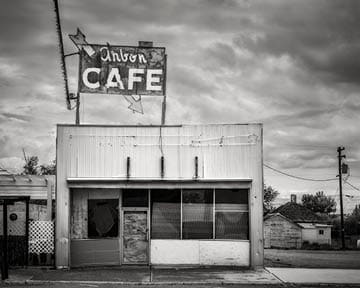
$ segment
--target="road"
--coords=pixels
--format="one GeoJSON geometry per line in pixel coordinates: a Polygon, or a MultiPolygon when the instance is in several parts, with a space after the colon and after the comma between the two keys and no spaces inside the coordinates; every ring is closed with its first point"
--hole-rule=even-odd
{"type": "MultiPolygon", "coordinates": [[[[151,288],[209,288],[207,287],[215,288],[219,287],[230,288],[273,288],[284,287],[295,288],[293,287],[310,288],[319,287],[319,285],[299,285],[291,284],[271,285],[248,285],[244,284],[234,285],[233,284],[229,285],[222,285],[219,284],[215,285],[151,285],[151,288]]],[[[43,288],[109,288],[149,288],[149,285],[111,285],[107,284],[102,285],[86,284],[79,284],[57,283],[55,284],[47,284],[35,285],[32,287],[43,288]]],[[[341,284],[339,285],[326,285],[326,287],[340,288],[347,287],[359,287],[359,285],[354,286],[341,284]]],[[[12,285],[5,287],[18,288],[28,288],[28,285],[12,285]]],[[[1,281],[0,284],[1,287],[1,281]]]]}
{"type": "Polygon", "coordinates": [[[265,257],[265,267],[284,267],[319,268],[328,268],[351,269],[360,269],[360,250],[349,250],[345,251],[339,250],[291,250],[269,249],[265,249],[264,253],[265,257]]]}

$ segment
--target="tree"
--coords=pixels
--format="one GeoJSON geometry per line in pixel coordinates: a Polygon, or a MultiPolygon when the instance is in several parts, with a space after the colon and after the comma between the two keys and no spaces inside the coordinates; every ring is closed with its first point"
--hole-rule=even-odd
{"type": "Polygon", "coordinates": [[[348,216],[345,220],[344,226],[346,234],[351,235],[360,235],[360,205],[356,205],[351,215],[348,216]]]}
{"type": "Polygon", "coordinates": [[[23,169],[23,174],[30,175],[38,175],[38,157],[36,156],[31,156],[29,157],[25,157],[25,165],[23,166],[24,170],[23,169]]]}
{"type": "Polygon", "coordinates": [[[271,187],[272,186],[268,186],[264,185],[264,197],[263,201],[264,207],[264,212],[267,213],[274,209],[273,205],[272,204],[276,197],[278,196],[279,192],[271,187]]]}
{"type": "Polygon", "coordinates": [[[55,175],[56,171],[56,160],[54,160],[50,163],[52,164],[46,165],[44,164],[40,165],[40,175],[55,175]]]}
{"type": "Polygon", "coordinates": [[[49,165],[43,164],[39,166],[38,164],[39,160],[38,161],[38,156],[33,156],[27,157],[24,150],[23,149],[24,155],[25,165],[23,166],[24,170],[23,170],[22,174],[29,175],[55,175],[56,171],[56,160],[53,160],[49,165]]]}
{"type": "Polygon", "coordinates": [[[302,204],[307,208],[311,210],[316,213],[323,213],[328,214],[336,211],[336,203],[334,199],[329,196],[326,196],[323,191],[317,191],[315,195],[311,194],[304,194],[302,197],[302,204]]]}

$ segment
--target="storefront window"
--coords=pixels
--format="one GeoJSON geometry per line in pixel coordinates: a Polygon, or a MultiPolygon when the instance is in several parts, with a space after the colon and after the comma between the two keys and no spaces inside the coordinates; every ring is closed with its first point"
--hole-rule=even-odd
{"type": "Polygon", "coordinates": [[[215,239],[242,239],[246,240],[249,239],[248,200],[248,189],[215,189],[215,239]]]}
{"type": "Polygon", "coordinates": [[[151,192],[151,239],[226,239],[231,240],[235,239],[244,240],[249,240],[249,234],[248,189],[153,189],[151,192]]]}
{"type": "Polygon", "coordinates": [[[213,239],[213,190],[207,189],[183,189],[183,219],[183,239],[213,239]]]}
{"type": "Polygon", "coordinates": [[[95,238],[118,237],[119,235],[119,213],[118,209],[119,201],[118,199],[88,199],[88,238],[95,238]]]}
{"type": "Polygon", "coordinates": [[[181,208],[181,190],[177,189],[167,189],[157,190],[153,189],[155,190],[151,190],[151,237],[154,239],[180,239],[181,208]]]}

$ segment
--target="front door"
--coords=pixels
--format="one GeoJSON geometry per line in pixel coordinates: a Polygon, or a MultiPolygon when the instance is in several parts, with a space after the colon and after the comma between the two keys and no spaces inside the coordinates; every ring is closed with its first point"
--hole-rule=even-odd
{"type": "Polygon", "coordinates": [[[148,264],[148,234],[147,211],[124,211],[123,218],[123,264],[148,264]]]}

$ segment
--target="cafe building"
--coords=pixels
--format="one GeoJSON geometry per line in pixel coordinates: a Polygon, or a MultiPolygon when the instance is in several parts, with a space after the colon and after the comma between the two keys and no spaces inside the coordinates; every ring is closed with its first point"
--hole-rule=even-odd
{"type": "Polygon", "coordinates": [[[99,125],[57,125],[56,228],[56,268],[65,268],[101,265],[187,265],[198,266],[219,265],[240,266],[256,268],[263,266],[263,207],[262,124],[218,124],[212,125],[119,126],[99,125]]]}

